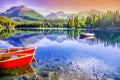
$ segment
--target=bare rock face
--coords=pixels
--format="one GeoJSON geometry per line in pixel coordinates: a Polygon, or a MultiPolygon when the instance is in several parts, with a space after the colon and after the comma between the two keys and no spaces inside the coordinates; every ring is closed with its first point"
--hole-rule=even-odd
{"type": "Polygon", "coordinates": [[[70,14],[67,14],[62,11],[59,11],[55,13],[51,13],[46,16],[46,18],[56,18],[67,19],[69,15],[70,17],[70,14]]]}

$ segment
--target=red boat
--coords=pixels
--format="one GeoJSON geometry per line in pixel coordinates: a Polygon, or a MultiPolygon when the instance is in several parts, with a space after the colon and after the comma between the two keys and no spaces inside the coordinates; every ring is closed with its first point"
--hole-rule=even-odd
{"type": "MultiPolygon", "coordinates": [[[[16,54],[20,56],[22,56],[28,54],[34,54],[35,50],[35,48],[2,48],[1,47],[0,52],[4,53],[15,54],[16,54]]],[[[32,62],[37,62],[35,58],[33,56],[32,62]]]]}
{"type": "Polygon", "coordinates": [[[0,69],[11,68],[19,66],[22,66],[27,65],[31,63],[31,61],[32,61],[36,60],[34,58],[35,48],[33,48],[27,49],[29,48],[21,50],[11,51],[9,53],[9,51],[5,53],[1,54],[0,55],[0,69]]]}

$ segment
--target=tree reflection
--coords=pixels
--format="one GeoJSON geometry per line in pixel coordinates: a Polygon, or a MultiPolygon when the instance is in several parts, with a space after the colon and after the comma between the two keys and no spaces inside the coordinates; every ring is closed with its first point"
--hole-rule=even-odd
{"type": "Polygon", "coordinates": [[[94,31],[96,38],[96,42],[99,43],[103,43],[105,47],[106,46],[111,46],[116,47],[114,46],[120,47],[120,32],[118,31],[109,31],[101,30],[99,31],[94,31]]]}
{"type": "Polygon", "coordinates": [[[56,35],[57,37],[62,36],[66,36],[66,38],[68,38],[72,40],[75,40],[79,42],[80,38],[79,37],[80,33],[91,32],[95,34],[95,38],[89,41],[88,43],[93,44],[93,45],[96,44],[104,44],[104,46],[111,46],[116,47],[114,46],[120,47],[120,32],[115,30],[113,31],[112,29],[111,31],[109,30],[104,31],[106,30],[97,30],[91,31],[93,30],[88,30],[72,29],[73,28],[69,29],[27,29],[29,28],[25,29],[13,29],[9,28],[7,29],[0,29],[0,37],[1,39],[10,37],[11,36],[17,33],[21,33],[19,32],[24,33],[22,32],[27,33],[29,33],[43,35],[43,37],[46,37],[48,35],[56,35]]]}
{"type": "Polygon", "coordinates": [[[0,31],[0,38],[6,38],[13,35],[14,34],[18,32],[18,31],[12,28],[8,28],[6,29],[2,28],[0,31]]]}

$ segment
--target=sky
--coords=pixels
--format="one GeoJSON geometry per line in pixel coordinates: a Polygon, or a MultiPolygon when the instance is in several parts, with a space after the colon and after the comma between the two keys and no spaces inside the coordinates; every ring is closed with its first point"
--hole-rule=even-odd
{"type": "Polygon", "coordinates": [[[49,14],[51,12],[63,11],[67,13],[78,13],[80,11],[88,10],[92,9],[96,9],[102,11],[113,10],[111,11],[120,10],[120,0],[0,0],[0,10],[4,11],[12,6],[16,6],[23,5],[27,6],[27,7],[35,9],[36,11],[44,15],[49,14]]]}

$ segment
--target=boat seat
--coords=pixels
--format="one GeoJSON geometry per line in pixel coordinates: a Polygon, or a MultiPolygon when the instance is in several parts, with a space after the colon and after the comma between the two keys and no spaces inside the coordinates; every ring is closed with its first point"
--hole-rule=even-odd
{"type": "Polygon", "coordinates": [[[18,51],[20,49],[18,48],[11,48],[9,49],[8,47],[7,52],[11,52],[18,51]]]}
{"type": "Polygon", "coordinates": [[[6,53],[2,54],[0,54],[0,61],[5,60],[7,60],[11,58],[12,54],[6,53]]]}

